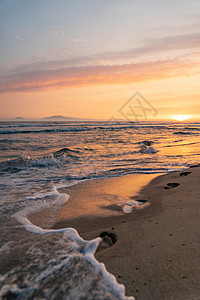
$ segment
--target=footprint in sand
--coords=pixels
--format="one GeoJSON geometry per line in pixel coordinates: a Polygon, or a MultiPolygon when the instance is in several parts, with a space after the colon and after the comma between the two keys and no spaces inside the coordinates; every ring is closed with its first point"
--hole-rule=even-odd
{"type": "Polygon", "coordinates": [[[102,241],[99,246],[97,251],[100,251],[112,246],[117,242],[117,235],[115,233],[111,232],[110,232],[104,231],[106,232],[103,232],[99,235],[102,239],[102,241]]]}
{"type": "Polygon", "coordinates": [[[190,174],[192,172],[182,172],[181,171],[180,176],[186,176],[190,174]]]}
{"type": "Polygon", "coordinates": [[[181,184],[177,183],[168,183],[167,186],[164,187],[164,189],[171,189],[179,186],[181,184]]]}

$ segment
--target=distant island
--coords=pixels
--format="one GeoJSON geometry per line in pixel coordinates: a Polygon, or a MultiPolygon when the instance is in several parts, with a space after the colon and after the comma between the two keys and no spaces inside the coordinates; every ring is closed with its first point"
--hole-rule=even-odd
{"type": "Polygon", "coordinates": [[[17,120],[15,121],[21,121],[26,119],[22,117],[17,117],[13,119],[13,121],[17,120]]]}
{"type": "Polygon", "coordinates": [[[69,121],[76,120],[80,120],[80,118],[75,118],[66,116],[58,115],[52,115],[54,116],[50,116],[42,118],[42,120],[48,120],[53,121],[51,120],[58,121],[69,121]]]}

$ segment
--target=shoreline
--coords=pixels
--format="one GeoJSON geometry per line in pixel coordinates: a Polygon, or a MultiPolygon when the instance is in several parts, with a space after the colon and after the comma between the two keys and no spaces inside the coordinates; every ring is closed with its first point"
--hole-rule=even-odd
{"type": "MultiPolygon", "coordinates": [[[[122,176],[88,180],[89,181],[81,182],[68,188],[62,189],[62,192],[69,194],[69,202],[64,204],[57,213],[57,221],[53,224],[52,228],[57,229],[69,227],[75,228],[84,238],[91,230],[98,229],[103,226],[117,222],[120,220],[132,219],[132,214],[126,213],[123,212],[123,207],[126,202],[142,199],[141,192],[151,181],[156,179],[160,175],[156,174],[132,174],[122,176]]],[[[142,212],[142,214],[146,214],[146,210],[152,210],[151,204],[149,207],[146,207],[141,210],[137,209],[136,213],[138,218],[142,212]]],[[[149,202],[148,199],[144,199],[149,202]]]]}
{"type": "Polygon", "coordinates": [[[199,282],[198,283],[199,273],[198,266],[200,258],[199,254],[200,241],[198,240],[199,222],[199,213],[200,209],[199,200],[200,195],[198,183],[200,179],[200,166],[195,168],[191,168],[180,171],[173,172],[155,177],[149,184],[144,186],[138,195],[135,195],[134,199],[146,199],[152,204],[142,210],[137,210],[132,213],[114,216],[94,218],[83,217],[68,221],[57,222],[53,227],[59,228],[65,225],[71,226],[77,229],[81,236],[85,239],[92,239],[104,233],[103,240],[99,247],[95,256],[99,262],[103,262],[107,270],[117,278],[118,282],[124,284],[127,296],[133,296],[138,300],[181,299],[198,299],[200,293],[199,282]],[[170,183],[178,183],[178,186],[168,185],[170,183]],[[181,176],[180,173],[187,174],[181,176]]]}

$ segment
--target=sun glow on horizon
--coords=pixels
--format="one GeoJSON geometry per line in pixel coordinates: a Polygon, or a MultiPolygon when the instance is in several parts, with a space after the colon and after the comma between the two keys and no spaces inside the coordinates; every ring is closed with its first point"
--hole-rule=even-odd
{"type": "Polygon", "coordinates": [[[186,120],[192,117],[189,115],[180,114],[178,115],[173,115],[172,117],[173,119],[181,122],[186,120]]]}

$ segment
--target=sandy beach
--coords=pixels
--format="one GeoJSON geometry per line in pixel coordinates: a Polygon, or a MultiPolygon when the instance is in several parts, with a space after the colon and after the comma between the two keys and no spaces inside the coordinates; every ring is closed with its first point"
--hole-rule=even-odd
{"type": "Polygon", "coordinates": [[[200,211],[200,166],[195,166],[183,171],[174,172],[156,177],[136,195],[134,194],[135,186],[135,175],[131,175],[114,178],[101,179],[83,183],[68,189],[72,202],[63,206],[60,211],[57,223],[52,227],[57,228],[74,227],[84,239],[92,239],[100,235],[103,239],[95,256],[99,261],[104,263],[108,271],[115,275],[119,283],[125,284],[127,296],[134,296],[137,300],[184,299],[200,299],[200,291],[199,280],[200,272],[199,268],[200,258],[200,239],[199,235],[200,221],[199,215],[200,211]],[[136,210],[129,214],[123,213],[121,204],[128,198],[138,200],[146,200],[151,204],[142,210],[136,210]],[[77,218],[71,213],[70,204],[75,208],[79,214],[77,218]],[[115,200],[115,204],[109,205],[108,201],[109,197],[115,200]],[[103,197],[105,206],[99,209],[99,204],[103,197]],[[97,201],[95,207],[90,206],[92,199],[97,201]],[[80,208],[79,202],[88,204],[80,208]],[[105,215],[100,215],[103,208],[105,215]]]}

